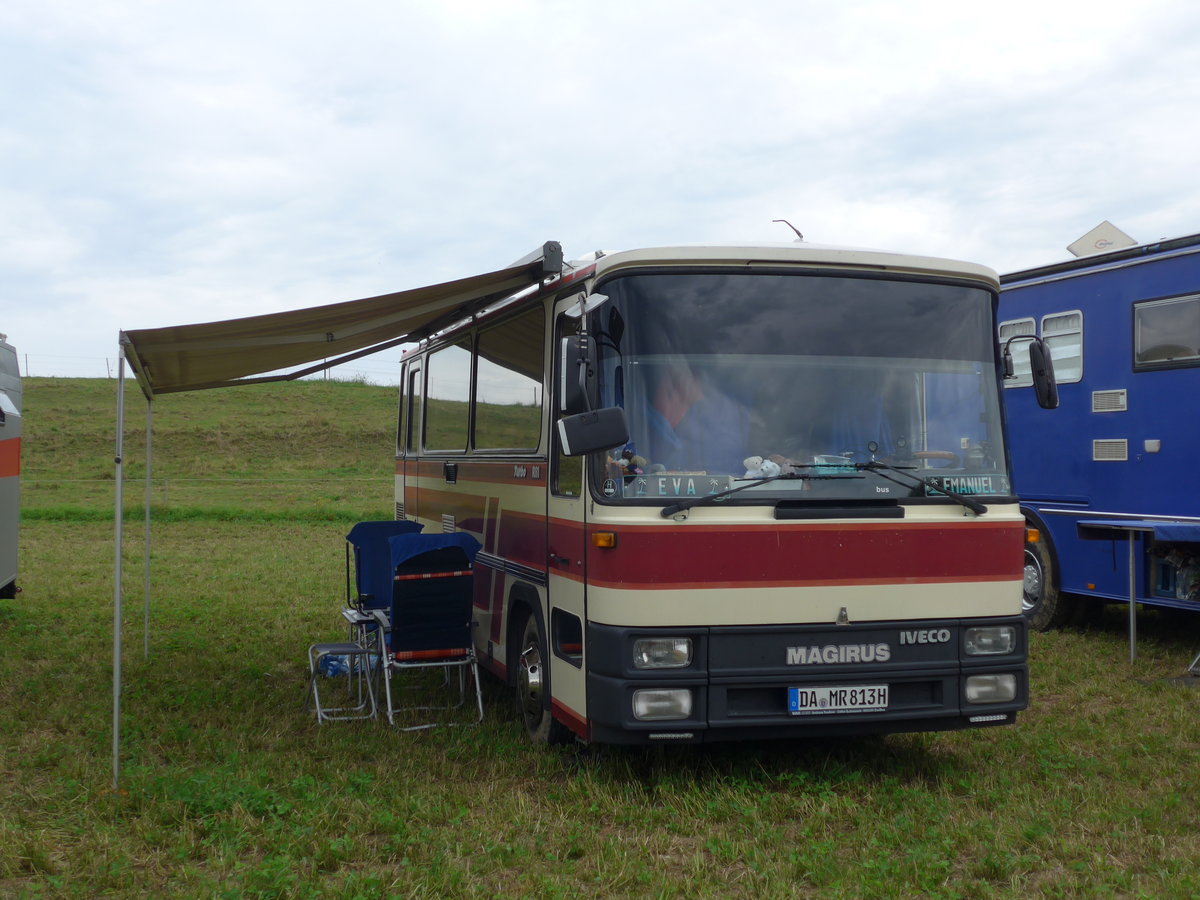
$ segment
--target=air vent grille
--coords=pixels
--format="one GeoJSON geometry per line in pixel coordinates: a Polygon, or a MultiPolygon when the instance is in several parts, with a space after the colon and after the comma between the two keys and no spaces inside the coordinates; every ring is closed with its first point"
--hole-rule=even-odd
{"type": "Polygon", "coordinates": [[[1104,439],[1093,441],[1093,461],[1128,461],[1128,450],[1127,439],[1104,439]]]}
{"type": "Polygon", "coordinates": [[[1127,410],[1127,393],[1125,389],[1095,391],[1092,395],[1092,412],[1111,412],[1127,410]]]}
{"type": "Polygon", "coordinates": [[[406,516],[405,506],[403,502],[395,502],[395,520],[404,520],[406,516]]]}
{"type": "Polygon", "coordinates": [[[442,532],[450,534],[455,533],[456,529],[456,521],[455,516],[447,514],[442,514],[442,532]]]}

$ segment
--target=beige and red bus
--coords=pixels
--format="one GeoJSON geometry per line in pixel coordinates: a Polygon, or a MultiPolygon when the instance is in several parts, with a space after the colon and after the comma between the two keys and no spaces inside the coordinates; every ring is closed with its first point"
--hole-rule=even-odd
{"type": "Polygon", "coordinates": [[[396,467],[396,517],[422,522],[426,531],[467,531],[482,543],[475,574],[475,639],[482,664],[509,685],[533,740],[624,743],[697,742],[951,729],[1012,723],[1028,702],[1026,625],[1021,613],[1025,524],[1012,491],[1000,388],[1004,365],[994,337],[998,279],[992,270],[969,262],[796,244],[672,247],[603,253],[564,266],[562,275],[496,304],[422,342],[403,356],[396,467]]]}

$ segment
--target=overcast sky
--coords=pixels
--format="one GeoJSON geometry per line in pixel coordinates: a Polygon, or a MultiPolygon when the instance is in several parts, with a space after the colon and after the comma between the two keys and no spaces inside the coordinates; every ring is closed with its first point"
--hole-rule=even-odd
{"type": "MultiPolygon", "coordinates": [[[[208,321],[358,298],[477,274],[504,266],[551,238],[562,242],[567,255],[661,244],[793,238],[774,218],[789,218],[809,240],[970,259],[1004,272],[1067,258],[1066,246],[1106,218],[1141,242],[1200,232],[1200,4],[1184,0],[1001,3],[772,0],[595,3],[486,0],[343,0],[339,2],[3,0],[0,19],[0,325],[33,375],[105,375],[116,359],[118,330],[208,321]]],[[[393,382],[395,350],[359,365],[372,380],[393,382]]]]}

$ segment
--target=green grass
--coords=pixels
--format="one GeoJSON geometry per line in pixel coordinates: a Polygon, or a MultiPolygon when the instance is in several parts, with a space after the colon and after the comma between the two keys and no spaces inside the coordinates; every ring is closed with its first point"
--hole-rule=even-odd
{"type": "MultiPolygon", "coordinates": [[[[506,693],[488,681],[484,726],[405,734],[375,723],[317,724],[303,708],[306,644],[334,637],[343,584],[343,536],[351,521],[390,509],[394,394],[368,385],[306,384],[161,398],[154,417],[165,433],[158,457],[174,478],[196,484],[186,502],[170,495],[154,525],[150,655],[144,659],[140,532],[126,543],[122,791],[111,788],[112,483],[48,501],[27,487],[21,551],[21,594],[0,611],[0,897],[344,898],[423,897],[1187,897],[1200,895],[1200,690],[1172,684],[1200,646],[1200,629],[1191,621],[1143,613],[1138,661],[1130,667],[1121,609],[1086,630],[1034,635],[1031,650],[1032,705],[1014,728],[878,739],[700,747],[546,749],[527,745],[506,693]],[[286,462],[297,479],[335,489],[326,468],[331,455],[374,484],[333,502],[281,491],[272,471],[286,462]],[[296,425],[295,409],[322,410],[335,402],[354,429],[344,440],[328,433],[321,450],[281,435],[296,425]],[[241,489],[230,498],[206,443],[220,396],[224,438],[265,467],[237,460],[241,489]],[[269,403],[254,391],[281,391],[269,403]]],[[[26,380],[25,477],[51,481],[66,471],[99,479],[111,458],[112,382],[26,380]],[[52,444],[43,437],[52,426],[83,431],[52,444]]]]}

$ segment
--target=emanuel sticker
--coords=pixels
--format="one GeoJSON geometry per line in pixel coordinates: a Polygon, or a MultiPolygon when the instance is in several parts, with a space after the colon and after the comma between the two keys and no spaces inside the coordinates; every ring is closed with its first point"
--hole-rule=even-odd
{"type": "Polygon", "coordinates": [[[936,476],[928,479],[936,494],[938,488],[948,492],[965,495],[983,494],[996,495],[1006,495],[1012,492],[1008,476],[993,474],[977,475],[936,476]]]}

